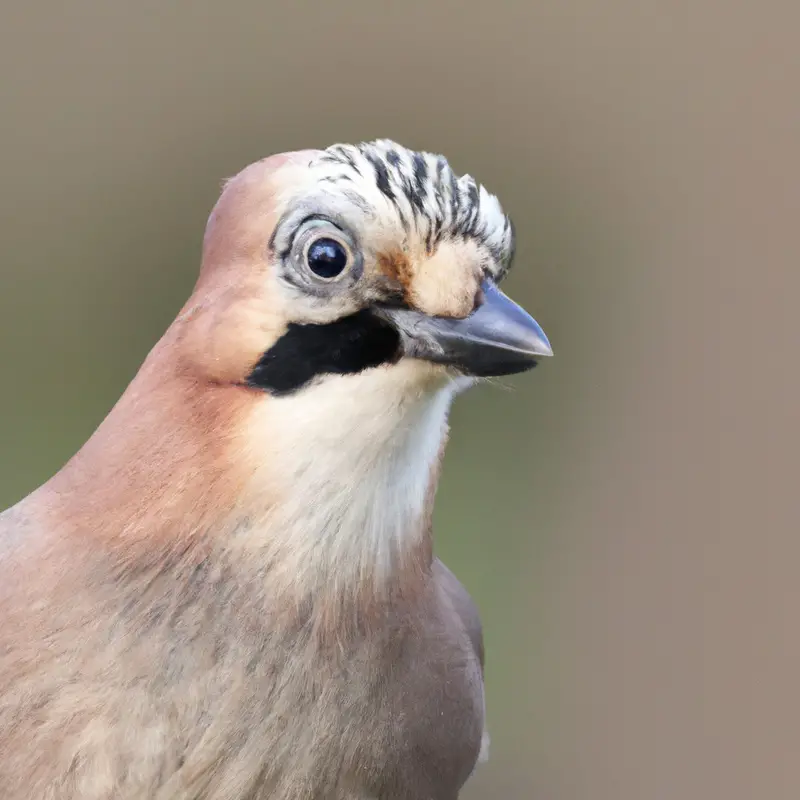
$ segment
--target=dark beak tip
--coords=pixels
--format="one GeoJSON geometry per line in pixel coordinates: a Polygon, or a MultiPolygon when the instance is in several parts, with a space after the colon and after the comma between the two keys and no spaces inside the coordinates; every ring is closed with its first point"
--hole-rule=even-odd
{"type": "Polygon", "coordinates": [[[526,316],[525,325],[519,325],[518,330],[510,334],[507,338],[514,341],[512,346],[528,354],[534,359],[553,356],[553,350],[548,338],[539,324],[521,308],[517,307],[526,316]]]}
{"type": "Polygon", "coordinates": [[[540,325],[521,307],[501,292],[492,283],[484,286],[484,303],[469,317],[453,325],[451,335],[447,337],[448,352],[453,364],[461,367],[467,373],[477,377],[502,377],[525,372],[536,366],[540,358],[552,356],[552,348],[540,325]]]}
{"type": "Polygon", "coordinates": [[[522,359],[527,357],[535,360],[540,357],[551,357],[553,353],[552,347],[540,324],[524,309],[500,291],[496,286],[489,284],[484,287],[486,302],[476,315],[480,315],[483,308],[485,317],[484,326],[493,333],[489,338],[500,347],[516,351],[522,359]]]}

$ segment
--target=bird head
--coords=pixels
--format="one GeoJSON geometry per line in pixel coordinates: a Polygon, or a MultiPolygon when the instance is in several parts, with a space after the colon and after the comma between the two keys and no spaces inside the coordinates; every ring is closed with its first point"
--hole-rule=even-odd
{"type": "Polygon", "coordinates": [[[458,177],[442,156],[410,151],[388,140],[356,146],[336,145],[326,150],[279,154],[252,165],[228,182],[208,223],[201,274],[196,295],[205,314],[195,303],[190,306],[196,316],[206,316],[192,340],[194,363],[215,380],[241,383],[277,397],[299,393],[313,385],[341,383],[341,378],[375,370],[374,378],[414,391],[425,385],[465,384],[470,378],[510,374],[531,368],[539,357],[551,355],[550,345],[538,324],[497,288],[513,261],[514,228],[496,198],[469,176],[458,177]]]}

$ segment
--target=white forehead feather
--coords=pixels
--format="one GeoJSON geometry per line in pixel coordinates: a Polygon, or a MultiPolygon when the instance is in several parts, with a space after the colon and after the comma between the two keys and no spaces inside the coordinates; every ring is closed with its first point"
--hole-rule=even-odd
{"type": "Polygon", "coordinates": [[[503,211],[498,199],[469,175],[457,176],[443,156],[410,150],[388,139],[356,145],[338,144],[327,148],[311,165],[308,178],[327,194],[336,195],[365,211],[379,216],[394,215],[408,233],[414,232],[424,241],[428,251],[433,251],[439,242],[448,238],[471,238],[491,255],[488,266],[496,281],[502,279],[511,264],[514,250],[514,232],[510,219],[503,211]]]}

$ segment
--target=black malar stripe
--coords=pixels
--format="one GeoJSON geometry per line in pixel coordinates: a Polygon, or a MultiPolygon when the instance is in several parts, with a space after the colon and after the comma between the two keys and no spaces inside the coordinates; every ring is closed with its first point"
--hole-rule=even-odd
{"type": "Polygon", "coordinates": [[[365,310],[324,325],[290,323],[286,332],[273,346],[262,355],[248,377],[248,385],[266,390],[275,395],[287,395],[302,388],[318,376],[329,374],[354,374],[382,364],[396,362],[401,354],[400,335],[394,327],[370,311],[365,310]]]}

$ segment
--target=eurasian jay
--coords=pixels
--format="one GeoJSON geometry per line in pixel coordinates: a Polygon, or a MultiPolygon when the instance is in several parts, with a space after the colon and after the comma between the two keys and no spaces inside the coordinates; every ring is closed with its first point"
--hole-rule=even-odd
{"type": "Polygon", "coordinates": [[[379,141],[274,156],[249,166],[227,183],[207,223],[200,276],[189,300],[96,433],[54,477],[0,517],[0,798],[15,800],[456,800],[485,743],[482,630],[476,608],[461,584],[432,553],[431,513],[452,398],[478,378],[521,372],[552,352],[540,325],[496,288],[512,262],[515,232],[496,198],[469,176],[457,177],[444,158],[379,141]]]}

